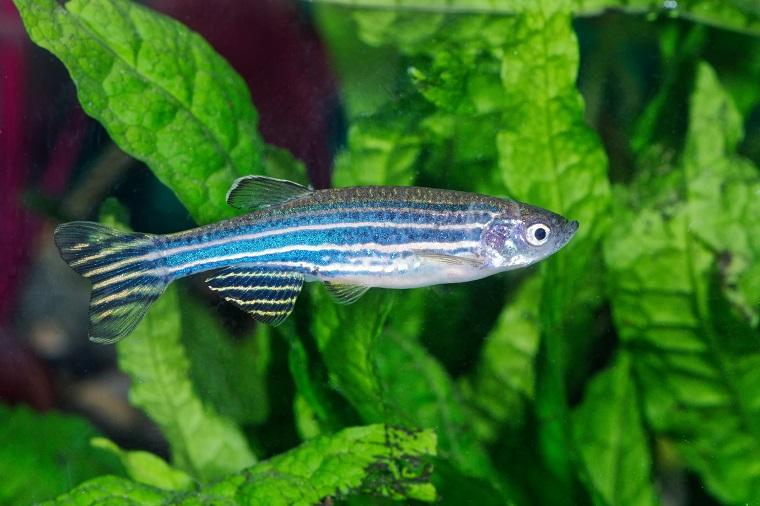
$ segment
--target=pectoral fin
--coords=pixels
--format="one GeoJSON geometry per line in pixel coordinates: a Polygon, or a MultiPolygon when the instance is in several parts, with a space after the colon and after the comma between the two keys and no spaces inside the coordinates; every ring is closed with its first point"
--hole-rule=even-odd
{"type": "Polygon", "coordinates": [[[219,292],[222,297],[238,306],[259,321],[276,326],[283,322],[291,313],[302,288],[304,280],[303,275],[296,273],[279,271],[257,267],[230,267],[222,270],[206,280],[211,290],[219,292]]]}
{"type": "Polygon", "coordinates": [[[336,282],[324,282],[325,285],[328,291],[335,301],[340,304],[350,304],[355,302],[368,291],[370,287],[358,285],[347,284],[336,282]]]}
{"type": "Polygon", "coordinates": [[[229,206],[242,210],[249,211],[280,204],[309,195],[313,190],[300,184],[285,180],[262,176],[245,176],[234,181],[227,194],[226,200],[229,206]]]}
{"type": "Polygon", "coordinates": [[[481,268],[486,264],[482,259],[475,257],[466,257],[444,254],[428,251],[415,252],[421,258],[434,262],[443,263],[451,265],[456,265],[469,266],[475,268],[481,268]]]}

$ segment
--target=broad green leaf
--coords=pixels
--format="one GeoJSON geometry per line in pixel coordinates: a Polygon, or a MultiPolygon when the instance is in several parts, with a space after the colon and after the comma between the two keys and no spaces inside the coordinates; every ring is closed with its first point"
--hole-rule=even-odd
{"type": "MultiPolygon", "coordinates": [[[[594,269],[594,250],[604,228],[604,216],[609,196],[605,154],[597,137],[586,124],[583,117],[583,100],[575,86],[578,64],[578,46],[566,8],[568,2],[542,2],[544,10],[503,21],[511,24],[515,35],[506,41],[503,50],[501,76],[506,98],[502,128],[497,138],[500,168],[509,194],[517,199],[552,210],[580,222],[580,229],[569,245],[542,265],[544,281],[540,306],[542,341],[538,361],[536,393],[536,409],[541,425],[539,436],[542,453],[549,469],[567,491],[559,493],[577,500],[573,456],[575,452],[568,422],[566,368],[572,353],[569,344],[588,340],[592,326],[591,312],[599,300],[598,288],[586,273],[594,269]]],[[[572,362],[585,360],[580,356],[572,362]]]]}
{"type": "Polygon", "coordinates": [[[632,350],[636,374],[641,385],[647,418],[656,430],[672,436],[691,466],[698,470],[713,493],[727,501],[739,503],[757,500],[760,472],[756,465],[760,442],[754,420],[758,420],[756,400],[744,399],[757,393],[758,377],[752,374],[760,362],[757,352],[739,354],[725,347],[713,324],[707,305],[707,280],[715,257],[699,245],[690,233],[687,209],[680,205],[667,211],[667,218],[658,210],[622,211],[617,213],[616,223],[625,234],[618,232],[610,234],[605,253],[611,273],[613,311],[621,338],[632,350]]]}
{"type": "MultiPolygon", "coordinates": [[[[451,379],[443,368],[408,336],[390,330],[383,332],[393,299],[403,297],[393,295],[381,289],[372,290],[356,303],[347,306],[335,304],[320,286],[310,292],[316,309],[312,321],[312,332],[328,369],[330,381],[334,388],[345,396],[365,421],[381,420],[421,428],[436,428],[440,441],[440,454],[465,475],[498,481],[486,453],[467,426],[467,416],[451,379]],[[417,370],[412,375],[397,372],[417,370]]],[[[405,311],[404,304],[397,304],[401,313],[405,311]]]]}
{"type": "Polygon", "coordinates": [[[355,494],[366,494],[401,499],[434,500],[437,494],[430,481],[430,465],[424,462],[424,458],[435,455],[436,438],[432,431],[415,431],[379,425],[348,428],[334,435],[317,437],[299,447],[238,473],[233,474],[210,486],[190,493],[176,493],[114,477],[102,477],[88,482],[48,504],[73,504],[79,506],[102,504],[150,504],[278,506],[309,506],[320,502],[327,497],[342,498],[355,494]]]}
{"type": "Polygon", "coordinates": [[[97,434],[94,428],[84,420],[73,416],[53,412],[44,414],[36,413],[25,407],[13,408],[0,404],[0,490],[0,504],[30,504],[49,499],[99,474],[123,472],[117,460],[89,447],[89,439],[97,434]]]}
{"type": "Polygon", "coordinates": [[[130,391],[130,401],[149,415],[161,428],[170,445],[173,464],[199,481],[210,481],[239,470],[252,464],[255,460],[242,433],[229,418],[219,415],[213,407],[201,401],[190,379],[190,363],[182,343],[182,334],[188,330],[181,316],[180,298],[176,286],[169,286],[130,337],[118,343],[117,348],[120,368],[129,374],[133,382],[130,391]]]}
{"type": "Polygon", "coordinates": [[[102,476],[86,482],[70,491],[42,504],[48,506],[56,505],[77,506],[91,506],[111,504],[117,504],[127,506],[156,506],[171,504],[172,493],[144,484],[132,481],[128,479],[114,476],[102,476]]]}
{"type": "Polygon", "coordinates": [[[243,338],[235,338],[228,333],[206,307],[188,295],[182,299],[181,312],[183,330],[182,343],[190,360],[190,376],[195,390],[204,402],[214,407],[217,413],[239,424],[260,424],[268,417],[269,404],[266,381],[270,358],[270,328],[261,324],[243,338]]]}
{"type": "Polygon", "coordinates": [[[611,273],[613,312],[622,341],[630,348],[649,423],[659,432],[672,436],[688,465],[700,474],[708,489],[723,502],[742,504],[760,501],[760,422],[760,377],[757,373],[760,362],[760,336],[747,317],[724,302],[731,289],[724,280],[751,271],[744,262],[755,262],[757,250],[752,232],[760,215],[752,197],[759,190],[757,173],[750,179],[747,162],[736,157],[733,150],[741,134],[741,120],[710,68],[703,64],[698,70],[695,90],[691,100],[690,127],[682,166],[675,169],[668,185],[678,185],[678,193],[654,191],[646,209],[629,209],[619,204],[615,220],[616,226],[605,242],[605,257],[611,273]]]}
{"type": "Polygon", "coordinates": [[[53,0],[15,0],[32,40],[62,59],[76,84],[80,103],[87,113],[102,123],[113,140],[126,152],[147,163],[161,181],[172,189],[198,223],[205,223],[230,216],[234,213],[225,203],[225,194],[234,177],[261,171],[260,154],[263,144],[256,130],[257,117],[244,82],[234,71],[202,38],[179,23],[128,0],[72,0],[62,5],[53,0]]]}
{"type": "Polygon", "coordinates": [[[331,299],[323,287],[317,285],[310,292],[312,303],[314,308],[311,329],[323,359],[327,366],[331,385],[348,400],[366,423],[387,420],[380,382],[375,369],[374,354],[375,341],[382,330],[392,306],[392,295],[384,290],[371,290],[358,301],[350,305],[338,305],[331,299]]]}
{"type": "Polygon", "coordinates": [[[502,81],[507,99],[502,129],[497,139],[500,165],[508,193],[518,199],[555,211],[580,222],[580,229],[562,257],[578,259],[572,263],[579,264],[585,263],[594,239],[600,235],[599,217],[605,208],[609,193],[606,171],[606,160],[598,138],[584,122],[582,97],[575,86],[578,64],[578,47],[569,16],[560,12],[552,12],[545,15],[519,17],[514,20],[513,29],[521,37],[514,37],[505,44],[501,70],[502,81]]]}
{"type": "Polygon", "coordinates": [[[296,329],[295,323],[291,320],[279,327],[278,332],[289,342],[288,363],[290,372],[296,387],[297,393],[293,408],[296,419],[296,426],[303,439],[308,439],[323,432],[332,432],[341,427],[341,422],[338,408],[334,405],[334,399],[330,397],[329,388],[326,381],[316,378],[317,370],[316,364],[310,364],[310,357],[296,329]]]}
{"type": "Polygon", "coordinates": [[[179,491],[193,488],[193,480],[185,473],[177,469],[173,468],[160,457],[151,453],[143,451],[125,451],[109,440],[104,438],[93,438],[91,442],[92,446],[104,450],[117,456],[126,470],[131,479],[141,483],[157,487],[162,489],[179,491]]]}
{"type": "Polygon", "coordinates": [[[524,281],[512,299],[504,307],[495,326],[486,338],[474,375],[463,382],[469,404],[477,413],[477,429],[483,439],[490,442],[497,438],[502,427],[517,427],[524,423],[527,404],[534,399],[535,374],[534,365],[540,338],[539,308],[541,292],[541,279],[535,276],[524,281]]]}
{"type": "Polygon", "coordinates": [[[500,481],[492,467],[484,447],[479,444],[475,432],[471,429],[469,416],[465,409],[460,395],[446,370],[416,342],[409,337],[389,330],[376,340],[373,353],[377,374],[382,386],[382,393],[391,419],[406,426],[435,429],[439,440],[439,455],[464,475],[483,479],[492,484],[500,481]]]}
{"type": "Polygon", "coordinates": [[[357,119],[348,129],[348,144],[345,150],[340,152],[336,160],[333,184],[338,187],[373,185],[408,185],[413,183],[416,175],[415,166],[421,153],[422,143],[419,133],[416,128],[419,117],[410,103],[408,107],[413,109],[399,113],[395,107],[383,110],[368,118],[357,119]]]}
{"type": "Polygon", "coordinates": [[[613,365],[593,379],[588,386],[583,402],[573,413],[572,421],[574,434],[594,503],[600,506],[624,505],[629,506],[650,506],[659,504],[652,481],[652,459],[643,427],[636,388],[632,375],[631,358],[623,352],[613,365]]]}
{"type": "Polygon", "coordinates": [[[742,119],[735,107],[721,87],[711,68],[704,64],[699,67],[690,116],[690,128],[684,155],[684,176],[688,181],[688,190],[690,226],[695,236],[713,250],[726,256],[722,272],[726,286],[736,286],[738,291],[733,298],[756,327],[758,323],[760,306],[759,294],[750,287],[756,283],[757,270],[753,268],[760,260],[760,173],[752,163],[736,154],[738,145],[743,137],[742,119]]]}
{"type": "MultiPolygon", "coordinates": [[[[357,492],[375,494],[400,499],[407,497],[429,501],[435,499],[435,490],[429,482],[430,466],[423,461],[421,457],[435,455],[436,437],[432,430],[418,431],[381,425],[371,425],[346,429],[334,435],[320,436],[291,451],[273,458],[251,469],[249,475],[254,481],[258,478],[264,480],[269,474],[280,475],[283,479],[295,478],[307,485],[302,490],[283,490],[283,483],[272,482],[266,489],[273,499],[284,493],[292,494],[292,500],[299,504],[309,504],[328,496],[341,496],[357,492]]],[[[250,487],[251,498],[257,499],[263,495],[253,483],[250,487]]]]}

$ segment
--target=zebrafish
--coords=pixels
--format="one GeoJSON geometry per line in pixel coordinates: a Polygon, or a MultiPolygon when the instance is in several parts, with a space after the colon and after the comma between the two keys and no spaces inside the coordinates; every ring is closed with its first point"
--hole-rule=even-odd
{"type": "Polygon", "coordinates": [[[92,283],[89,336],[95,342],[114,342],[130,333],[171,281],[205,271],[213,271],[207,282],[209,288],[263,322],[277,326],[290,314],[305,281],[321,281],[339,304],[356,302],[370,287],[408,288],[469,281],[532,264],[560,250],[575,234],[579,224],[546,210],[518,202],[464,192],[414,187],[362,187],[316,190],[288,181],[260,176],[246,176],[235,181],[227,195],[228,204],[249,214],[167,236],[120,232],[93,222],[69,222],[56,227],[54,238],[63,260],[92,283]]]}

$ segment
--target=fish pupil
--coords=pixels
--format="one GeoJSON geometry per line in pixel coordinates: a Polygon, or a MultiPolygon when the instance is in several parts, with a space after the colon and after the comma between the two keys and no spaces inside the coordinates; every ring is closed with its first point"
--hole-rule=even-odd
{"type": "Polygon", "coordinates": [[[535,239],[539,241],[541,241],[545,239],[547,235],[546,233],[546,229],[541,227],[540,227],[535,230],[534,235],[535,239]]]}

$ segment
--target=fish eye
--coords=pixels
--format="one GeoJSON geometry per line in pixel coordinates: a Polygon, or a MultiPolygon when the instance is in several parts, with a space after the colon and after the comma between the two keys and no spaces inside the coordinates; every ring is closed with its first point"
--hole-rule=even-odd
{"type": "Polygon", "coordinates": [[[528,243],[534,246],[540,246],[546,243],[548,239],[550,231],[549,227],[540,223],[529,226],[526,232],[526,239],[528,243]]]}

